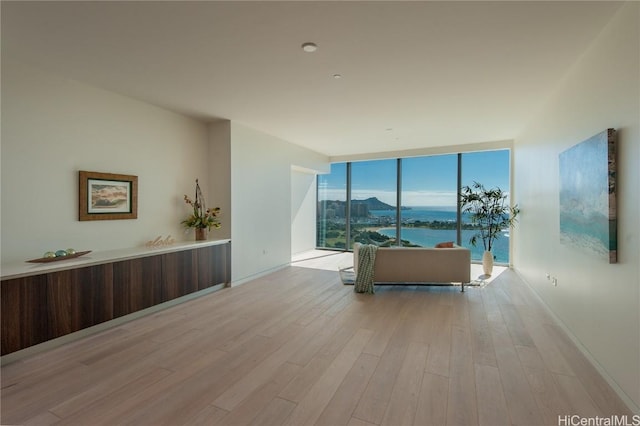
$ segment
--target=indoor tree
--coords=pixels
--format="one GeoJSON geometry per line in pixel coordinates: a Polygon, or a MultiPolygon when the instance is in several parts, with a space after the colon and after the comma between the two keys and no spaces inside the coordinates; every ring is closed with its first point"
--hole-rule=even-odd
{"type": "Polygon", "coordinates": [[[495,240],[500,237],[503,229],[512,228],[515,224],[520,211],[517,205],[509,206],[508,194],[498,187],[489,189],[475,180],[472,185],[462,187],[460,200],[462,213],[468,213],[472,224],[479,231],[470,238],[470,242],[474,247],[481,238],[484,247],[483,264],[485,274],[490,275],[493,264],[493,255],[491,251],[495,240]]]}

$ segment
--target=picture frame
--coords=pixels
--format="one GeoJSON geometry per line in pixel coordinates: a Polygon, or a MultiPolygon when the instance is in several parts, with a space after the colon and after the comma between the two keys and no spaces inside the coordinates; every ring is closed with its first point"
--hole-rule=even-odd
{"type": "Polygon", "coordinates": [[[137,219],[138,183],[138,176],[88,171],[79,171],[79,221],[106,220],[137,219]]]}

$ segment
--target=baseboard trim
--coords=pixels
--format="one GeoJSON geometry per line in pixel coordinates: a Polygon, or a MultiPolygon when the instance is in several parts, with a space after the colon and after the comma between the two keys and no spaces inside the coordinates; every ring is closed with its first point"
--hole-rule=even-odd
{"type": "Polygon", "coordinates": [[[515,268],[511,268],[518,276],[529,288],[555,322],[567,335],[572,342],[611,387],[618,396],[629,409],[633,413],[637,415],[640,414],[640,406],[636,404],[607,372],[605,368],[593,357],[589,351],[541,297],[536,290],[520,272],[515,268]]]}
{"type": "Polygon", "coordinates": [[[291,263],[286,263],[288,264],[283,264],[251,275],[238,280],[233,281],[230,283],[230,287],[235,287],[268,275],[282,269],[289,267],[291,263]]]}

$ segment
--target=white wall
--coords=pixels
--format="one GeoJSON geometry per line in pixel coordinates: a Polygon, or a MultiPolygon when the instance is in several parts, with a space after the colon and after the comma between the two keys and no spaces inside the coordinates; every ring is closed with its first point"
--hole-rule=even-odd
{"type": "Polygon", "coordinates": [[[208,166],[209,176],[207,200],[211,207],[221,207],[221,213],[219,217],[222,227],[211,231],[210,238],[231,238],[231,224],[232,220],[231,207],[231,195],[230,191],[231,181],[231,147],[230,143],[231,133],[231,122],[227,120],[219,120],[208,125],[209,133],[209,159],[208,166]]]}
{"type": "Polygon", "coordinates": [[[292,230],[291,251],[293,255],[314,249],[316,245],[316,216],[317,202],[316,174],[310,171],[303,170],[295,167],[291,171],[291,216],[292,230]]]}
{"type": "Polygon", "coordinates": [[[516,141],[514,150],[516,201],[522,209],[520,223],[515,232],[514,263],[518,271],[543,299],[595,361],[625,394],[627,402],[637,411],[640,401],[640,253],[639,245],[640,227],[639,167],[640,163],[640,60],[639,27],[640,3],[630,2],[625,5],[572,70],[542,112],[516,141]],[[618,180],[618,264],[612,264],[559,242],[559,179],[558,154],[568,148],[609,127],[619,129],[618,180]],[[554,288],[545,276],[546,272],[558,278],[558,286],[554,288]]]}
{"type": "Polygon", "coordinates": [[[193,192],[195,178],[208,182],[208,138],[206,125],[180,115],[122,96],[31,68],[4,55],[2,59],[2,127],[1,191],[2,263],[21,261],[41,256],[45,251],[71,247],[81,250],[103,250],[141,245],[159,235],[172,235],[176,240],[193,239],[193,233],[185,234],[180,222],[189,213],[182,196],[193,192]],[[138,220],[78,222],[78,170],[138,175],[139,179],[138,220]]]}
{"type": "Polygon", "coordinates": [[[291,167],[296,166],[325,173],[329,171],[328,157],[316,153],[236,123],[231,122],[231,199],[233,220],[232,225],[232,283],[239,283],[290,263],[292,251],[291,242],[291,167]]]}
{"type": "Polygon", "coordinates": [[[206,124],[133,99],[67,79],[23,64],[6,56],[2,58],[2,106],[1,187],[2,263],[19,262],[40,256],[46,251],[71,247],[81,250],[105,250],[138,246],[160,235],[171,235],[177,240],[193,240],[193,232],[185,232],[180,223],[190,212],[182,199],[184,194],[193,195],[195,178],[199,178],[208,205],[222,207],[222,228],[214,231],[212,238],[232,238],[233,281],[245,279],[289,263],[292,252],[292,220],[302,233],[294,239],[297,247],[313,247],[315,240],[315,197],[298,178],[292,185],[292,168],[326,173],[330,170],[327,157],[226,120],[206,124]],[[137,175],[139,179],[138,220],[78,221],[78,170],[137,175]],[[293,199],[308,220],[293,219],[293,199]]]}

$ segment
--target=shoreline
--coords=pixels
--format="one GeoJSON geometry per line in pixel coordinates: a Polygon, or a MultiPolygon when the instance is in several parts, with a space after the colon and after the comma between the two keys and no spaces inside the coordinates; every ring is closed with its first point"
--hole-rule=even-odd
{"type": "MultiPolygon", "coordinates": [[[[438,229],[422,227],[401,227],[402,230],[401,239],[422,247],[433,247],[440,242],[451,241],[456,242],[457,230],[453,229],[438,229]],[[425,235],[414,235],[417,233],[425,235]]],[[[503,243],[492,249],[496,262],[501,263],[509,263],[509,237],[505,235],[498,240],[503,243]],[[502,245],[506,242],[506,246],[502,245]]],[[[475,231],[462,229],[462,235],[463,245],[471,250],[472,254],[472,260],[481,260],[484,249],[481,243],[474,247],[465,243],[475,231]]],[[[361,231],[376,232],[386,237],[395,238],[395,226],[365,226],[361,231]],[[388,235],[384,230],[389,230],[392,235],[388,235]]]]}

